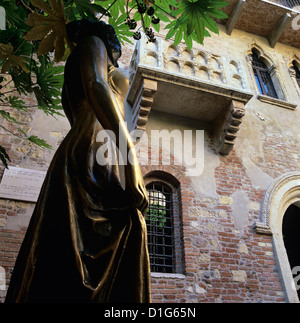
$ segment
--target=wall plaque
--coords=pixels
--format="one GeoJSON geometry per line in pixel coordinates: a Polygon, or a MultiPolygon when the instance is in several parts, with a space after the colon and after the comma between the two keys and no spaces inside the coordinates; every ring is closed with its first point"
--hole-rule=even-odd
{"type": "Polygon", "coordinates": [[[46,175],[46,171],[41,171],[10,166],[9,169],[5,169],[4,174],[2,180],[0,184],[0,198],[36,202],[38,198],[42,184],[46,175]]]}

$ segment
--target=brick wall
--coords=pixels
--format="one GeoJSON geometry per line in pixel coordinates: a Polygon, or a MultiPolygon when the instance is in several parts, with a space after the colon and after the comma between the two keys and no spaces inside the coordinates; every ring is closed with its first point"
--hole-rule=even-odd
{"type": "MultiPolygon", "coordinates": [[[[260,190],[255,190],[246,174],[240,158],[238,158],[234,150],[230,156],[221,158],[219,167],[215,170],[218,198],[197,197],[191,183],[190,178],[185,176],[185,169],[177,166],[149,166],[143,167],[143,174],[158,170],[174,175],[180,182],[182,211],[183,238],[185,261],[185,273],[173,274],[152,274],[152,292],[153,302],[176,302],[181,303],[190,302],[284,302],[285,300],[274,257],[271,237],[256,234],[253,229],[253,225],[259,217],[259,208],[264,192],[260,190]],[[233,214],[233,205],[238,197],[233,194],[237,191],[242,191],[246,193],[248,200],[247,223],[243,223],[242,227],[238,229],[233,214]]],[[[214,149],[209,142],[210,149],[214,149]]]]}

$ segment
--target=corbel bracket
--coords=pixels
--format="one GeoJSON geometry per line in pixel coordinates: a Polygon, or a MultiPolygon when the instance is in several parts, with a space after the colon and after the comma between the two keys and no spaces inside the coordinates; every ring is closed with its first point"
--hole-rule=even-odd
{"type": "Polygon", "coordinates": [[[236,138],[242,122],[242,118],[244,117],[245,113],[245,103],[240,101],[232,100],[230,104],[226,109],[224,113],[219,116],[215,123],[215,129],[214,133],[215,139],[215,146],[218,153],[222,155],[228,155],[234,146],[234,142],[236,138]]]}

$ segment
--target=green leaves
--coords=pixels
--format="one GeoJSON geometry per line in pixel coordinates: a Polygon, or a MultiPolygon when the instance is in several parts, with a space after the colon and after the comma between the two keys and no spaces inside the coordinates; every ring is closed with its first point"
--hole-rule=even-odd
{"type": "Polygon", "coordinates": [[[5,167],[8,168],[8,160],[9,162],[11,161],[8,155],[6,150],[5,149],[5,148],[0,145],[0,158],[5,167]]]}
{"type": "Polygon", "coordinates": [[[148,221],[149,221],[151,225],[156,226],[160,229],[164,229],[163,228],[167,220],[166,218],[167,214],[166,208],[167,207],[156,204],[150,204],[147,210],[145,218],[147,222],[148,221]]]}
{"type": "Polygon", "coordinates": [[[27,138],[27,139],[40,147],[45,148],[52,149],[52,146],[48,144],[47,143],[45,140],[41,139],[38,137],[34,135],[27,138]]]}
{"type": "Polygon", "coordinates": [[[120,41],[124,46],[126,42],[132,44],[132,42],[130,38],[133,36],[133,32],[131,30],[130,32],[129,26],[125,23],[126,21],[127,15],[128,14],[124,13],[122,14],[116,18],[114,16],[110,17],[108,22],[113,26],[120,41]]]}
{"type": "Polygon", "coordinates": [[[97,21],[97,19],[95,15],[95,13],[99,13],[102,14],[107,15],[107,10],[102,6],[98,4],[102,2],[96,1],[93,3],[89,0],[75,0],[75,2],[76,8],[79,14],[82,18],[87,18],[92,20],[97,21]]]}
{"type": "Polygon", "coordinates": [[[56,114],[61,115],[58,111],[62,109],[61,102],[61,91],[63,84],[64,79],[63,76],[64,66],[56,66],[51,62],[47,61],[46,57],[42,56],[43,57],[39,57],[39,62],[33,61],[32,64],[32,71],[35,75],[36,80],[32,85],[32,89],[35,94],[36,98],[38,102],[38,107],[43,110],[47,114],[54,115],[56,114]]]}
{"type": "Polygon", "coordinates": [[[193,40],[203,45],[204,37],[210,36],[209,31],[218,34],[218,28],[216,22],[213,18],[226,18],[227,16],[224,12],[219,9],[229,4],[225,1],[203,0],[182,0],[177,3],[177,9],[172,14],[179,17],[178,19],[173,21],[165,27],[166,29],[170,29],[166,37],[168,39],[175,35],[174,43],[176,47],[183,37],[188,48],[191,49],[193,40]]]}
{"type": "Polygon", "coordinates": [[[120,41],[124,46],[126,42],[127,43],[132,43],[131,39],[133,35],[133,34],[132,30],[131,32],[129,27],[126,23],[127,17],[126,6],[127,0],[120,0],[114,1],[110,0],[110,1],[105,0],[103,1],[96,1],[94,2],[102,5],[109,13],[109,18],[108,23],[112,25],[113,26],[120,41]]]}

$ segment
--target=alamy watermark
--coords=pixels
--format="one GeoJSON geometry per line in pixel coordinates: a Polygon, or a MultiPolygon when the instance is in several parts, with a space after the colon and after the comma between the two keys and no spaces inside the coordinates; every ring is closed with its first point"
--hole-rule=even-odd
{"type": "Polygon", "coordinates": [[[292,8],[293,12],[292,11],[292,16],[296,16],[292,19],[292,29],[296,31],[300,30],[300,6],[296,6],[292,8]]]}
{"type": "Polygon", "coordinates": [[[300,266],[294,266],[292,270],[293,278],[296,290],[298,291],[300,288],[300,266]]]}
{"type": "MultiPolygon", "coordinates": [[[[149,134],[141,130],[133,130],[130,134],[135,147],[128,151],[126,138],[119,136],[118,141],[118,149],[116,143],[116,137],[114,132],[109,130],[100,130],[96,137],[96,141],[103,144],[98,149],[96,153],[96,160],[99,165],[121,165],[134,164],[136,161],[133,150],[134,148],[138,156],[139,165],[172,165],[185,167],[187,176],[200,176],[204,170],[204,130],[183,130],[175,129],[171,131],[165,129],[160,130],[151,130],[149,134]]],[[[125,124],[120,123],[119,127],[120,129],[119,133],[122,133],[121,129],[125,124]]]]}

